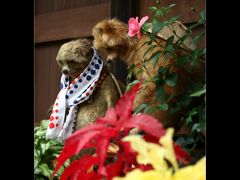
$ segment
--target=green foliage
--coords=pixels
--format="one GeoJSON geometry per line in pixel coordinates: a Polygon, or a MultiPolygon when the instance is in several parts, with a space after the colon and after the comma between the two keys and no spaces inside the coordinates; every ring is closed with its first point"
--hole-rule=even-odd
{"type": "Polygon", "coordinates": [[[132,81],[134,82],[128,83],[128,84],[126,88],[125,92],[129,91],[131,88],[132,87],[136,84],[140,82],[137,80],[132,81]]]}
{"type": "MultiPolygon", "coordinates": [[[[133,67],[138,69],[139,72],[147,72],[146,63],[152,63],[155,69],[159,59],[163,56],[165,61],[171,58],[175,61],[164,67],[158,67],[157,71],[157,75],[152,77],[149,72],[149,81],[156,85],[156,99],[152,102],[148,104],[143,104],[134,112],[136,113],[143,112],[150,113],[156,110],[168,111],[172,115],[190,106],[192,107],[178,119],[189,129],[189,136],[178,137],[177,142],[184,147],[197,159],[204,155],[205,151],[205,96],[206,90],[205,83],[201,80],[188,85],[184,90],[184,92],[175,96],[165,94],[164,89],[165,85],[171,87],[175,87],[179,78],[177,74],[171,71],[172,67],[179,67],[191,72],[194,70],[205,57],[207,49],[198,47],[194,49],[187,48],[184,43],[189,36],[195,45],[198,45],[200,41],[204,38],[205,32],[199,32],[193,37],[192,32],[196,27],[203,26],[204,28],[206,21],[205,10],[199,13],[199,20],[188,27],[187,32],[180,38],[172,28],[172,23],[179,19],[181,16],[174,16],[167,19],[163,17],[176,5],[174,4],[164,7],[160,6],[160,1],[156,1],[156,5],[149,8],[153,12],[152,25],[152,33],[146,33],[150,26],[149,25],[143,26],[142,31],[145,34],[149,36],[149,40],[143,44],[148,46],[147,47],[144,54],[143,59],[145,58],[140,67],[133,67]],[[167,26],[174,35],[170,36],[166,41],[164,46],[157,41],[157,33],[167,26]],[[182,50],[182,47],[185,47],[184,52],[186,53],[176,54],[177,51],[182,50]],[[152,52],[157,48],[162,50],[152,52]],[[148,59],[146,55],[152,53],[148,59]]],[[[197,14],[196,8],[192,7],[190,8],[197,14]]]]}
{"type": "Polygon", "coordinates": [[[157,53],[152,54],[152,57],[151,55],[150,60],[152,60],[154,65],[154,67],[155,67],[161,54],[161,52],[159,51],[155,52],[157,53]]]}
{"type": "Polygon", "coordinates": [[[154,17],[162,17],[166,15],[164,14],[166,14],[170,11],[172,7],[173,7],[177,4],[172,4],[166,7],[162,7],[160,6],[160,2],[156,2],[156,6],[149,7],[150,10],[153,11],[154,15],[154,17]]]}
{"type": "MultiPolygon", "coordinates": [[[[37,180],[50,179],[52,173],[54,168],[53,166],[53,162],[55,158],[59,155],[63,147],[63,144],[53,140],[46,140],[46,133],[49,121],[50,120],[42,120],[40,126],[34,128],[34,171],[35,179],[37,180]]],[[[57,173],[54,178],[54,179],[58,179],[59,175],[57,173]]],[[[67,161],[66,165],[69,163],[67,161]]]]}
{"type": "Polygon", "coordinates": [[[165,83],[170,86],[173,87],[176,85],[177,79],[177,74],[173,73],[175,74],[171,74],[165,79],[165,83]]]}
{"type": "Polygon", "coordinates": [[[166,26],[166,23],[164,22],[159,21],[157,18],[153,18],[152,25],[153,23],[153,29],[152,30],[153,34],[157,34],[160,30],[166,26]]]}

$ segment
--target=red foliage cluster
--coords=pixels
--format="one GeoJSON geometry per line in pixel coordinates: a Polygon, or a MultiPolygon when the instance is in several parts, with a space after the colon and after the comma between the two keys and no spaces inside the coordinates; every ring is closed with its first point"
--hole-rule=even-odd
{"type": "MultiPolygon", "coordinates": [[[[115,108],[110,108],[104,117],[99,117],[94,124],[90,125],[79,130],[72,134],[65,142],[63,150],[55,162],[56,166],[53,175],[54,175],[65,162],[65,161],[73,156],[78,154],[81,150],[89,148],[95,148],[96,154],[92,156],[90,155],[86,155],[72,162],[64,171],[61,175],[59,179],[79,179],[83,180],[88,179],[88,180],[92,179],[96,180],[101,179],[104,177],[108,180],[115,176],[124,176],[127,172],[137,168],[144,170],[147,170],[153,168],[149,165],[141,165],[136,162],[136,157],[137,153],[132,150],[128,142],[123,142],[121,139],[129,134],[129,131],[133,128],[137,128],[144,131],[145,139],[150,141],[159,140],[159,138],[165,134],[165,129],[159,121],[153,117],[145,114],[133,115],[132,110],[133,102],[135,95],[139,88],[140,84],[136,84],[129,92],[125,93],[117,103],[115,108]],[[110,143],[117,145],[119,149],[114,155],[111,163],[106,163],[107,156],[110,143]]],[[[189,159],[188,155],[179,145],[174,145],[175,150],[178,160],[182,161],[185,158],[189,159]]]]}

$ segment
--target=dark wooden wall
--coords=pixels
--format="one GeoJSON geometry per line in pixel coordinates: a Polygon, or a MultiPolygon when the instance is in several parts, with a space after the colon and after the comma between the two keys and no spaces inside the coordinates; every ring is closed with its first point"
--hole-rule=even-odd
{"type": "MultiPolygon", "coordinates": [[[[35,87],[34,91],[35,101],[34,111],[35,117],[35,126],[43,119],[48,119],[47,110],[54,101],[59,90],[59,82],[61,74],[55,59],[60,46],[64,43],[78,37],[87,37],[91,36],[91,29],[97,22],[106,18],[110,18],[114,14],[111,2],[116,2],[116,0],[41,0],[35,0],[35,57],[34,61],[35,83],[35,87]]],[[[195,6],[198,13],[205,8],[205,0],[161,0],[162,5],[165,6],[173,3],[177,4],[172,10],[168,16],[177,15],[182,14],[182,21],[187,24],[197,21],[198,17],[198,14],[191,11],[189,6],[195,6]]],[[[135,13],[140,17],[147,15],[151,17],[151,13],[148,9],[149,6],[154,5],[155,0],[133,0],[138,8],[135,13]]],[[[113,73],[117,75],[121,75],[123,70],[126,74],[126,69],[113,68],[113,73]]],[[[206,46],[204,41],[201,44],[202,47],[206,46]]],[[[122,1],[131,1],[129,0],[119,0],[122,1]]],[[[200,27],[199,30],[203,30],[200,27]]]]}
{"type": "Polygon", "coordinates": [[[62,44],[72,39],[79,37],[87,37],[91,36],[91,29],[100,20],[110,17],[110,0],[35,0],[35,64],[35,70],[34,68],[35,76],[35,103],[34,110],[35,126],[43,119],[48,119],[47,112],[49,107],[53,104],[59,90],[59,83],[61,75],[60,70],[56,62],[56,56],[59,49],[62,44]]]}

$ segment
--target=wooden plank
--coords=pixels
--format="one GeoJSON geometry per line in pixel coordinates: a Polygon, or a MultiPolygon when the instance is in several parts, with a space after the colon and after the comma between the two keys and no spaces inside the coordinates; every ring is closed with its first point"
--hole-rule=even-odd
{"type": "Polygon", "coordinates": [[[139,11],[139,0],[111,0],[111,18],[117,18],[122,21],[127,23],[130,17],[133,17],[137,15],[139,11]]]}
{"type": "MultiPolygon", "coordinates": [[[[182,1],[176,0],[161,0],[160,3],[160,5],[164,7],[169,5],[172,4],[176,4],[167,15],[162,19],[165,20],[168,18],[178,15],[182,16],[180,20],[184,23],[188,23],[197,21],[199,16],[199,14],[204,8],[205,10],[205,0],[180,0],[182,1]],[[193,6],[194,8],[195,6],[196,12],[194,12],[189,8],[193,6]]],[[[155,6],[155,1],[151,0],[140,0],[140,11],[139,15],[140,17],[148,15],[151,19],[153,17],[152,13],[149,9],[150,6],[155,6]]]]}
{"type": "Polygon", "coordinates": [[[35,0],[35,15],[45,14],[48,13],[60,11],[70,9],[78,8],[87,6],[94,5],[102,3],[110,2],[110,0],[35,0]]]}
{"type": "Polygon", "coordinates": [[[34,116],[35,120],[35,124],[39,124],[40,121],[44,119],[48,119],[49,118],[47,114],[47,112],[51,104],[53,104],[59,90],[59,85],[61,74],[60,69],[57,64],[56,61],[56,56],[60,46],[61,46],[63,42],[56,42],[52,43],[42,44],[36,45],[35,52],[35,89],[34,87],[35,98],[34,102],[35,106],[34,116]]]}
{"type": "Polygon", "coordinates": [[[99,21],[110,17],[111,7],[110,3],[104,3],[100,4],[91,6],[56,12],[42,15],[35,16],[35,43],[39,43],[44,42],[60,40],[87,36],[91,36],[91,31],[93,26],[99,21]]]}

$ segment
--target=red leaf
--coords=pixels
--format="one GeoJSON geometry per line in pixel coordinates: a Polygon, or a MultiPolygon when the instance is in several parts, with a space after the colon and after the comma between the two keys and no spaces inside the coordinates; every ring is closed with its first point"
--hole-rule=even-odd
{"type": "Polygon", "coordinates": [[[53,175],[54,175],[65,162],[68,159],[74,155],[79,153],[79,152],[84,146],[86,144],[95,136],[100,133],[103,128],[103,125],[98,125],[94,124],[83,128],[77,131],[70,136],[68,138],[65,142],[63,149],[60,155],[55,159],[56,166],[54,170],[53,175]]]}
{"type": "Polygon", "coordinates": [[[177,160],[178,160],[184,164],[184,165],[188,164],[191,159],[190,155],[179,145],[176,143],[174,143],[174,149],[176,156],[177,160]]]}
{"type": "Polygon", "coordinates": [[[159,142],[159,138],[157,138],[148,134],[145,134],[143,137],[145,141],[158,144],[159,142]]]}
{"type": "Polygon", "coordinates": [[[122,156],[123,163],[122,172],[122,173],[126,174],[128,172],[134,169],[133,166],[137,165],[136,158],[137,153],[131,148],[131,146],[130,142],[122,142],[121,140],[120,145],[120,152],[121,152],[120,156],[122,156]]]}
{"type": "Polygon", "coordinates": [[[102,180],[103,178],[103,176],[93,171],[94,172],[91,172],[85,175],[85,177],[80,178],[82,179],[78,178],[76,179],[79,180],[102,180]]]}
{"type": "Polygon", "coordinates": [[[156,119],[152,116],[144,114],[140,114],[140,115],[133,116],[130,120],[124,123],[123,127],[126,128],[132,128],[136,127],[155,137],[159,138],[165,134],[165,130],[162,124],[156,119]]]}
{"type": "Polygon", "coordinates": [[[110,164],[106,166],[107,175],[107,179],[110,180],[114,177],[117,176],[119,176],[121,170],[122,164],[122,158],[123,157],[119,156],[116,162],[110,164]]]}
{"type": "Polygon", "coordinates": [[[99,165],[98,172],[103,175],[106,176],[107,176],[107,174],[106,170],[104,166],[105,158],[106,160],[107,151],[109,143],[109,139],[105,138],[103,138],[99,140],[97,146],[96,152],[99,160],[99,165]]]}
{"type": "Polygon", "coordinates": [[[84,146],[86,144],[95,136],[102,133],[100,132],[102,131],[90,131],[88,132],[83,135],[82,136],[78,143],[76,150],[76,153],[77,155],[84,146]]]}
{"type": "Polygon", "coordinates": [[[87,155],[83,157],[80,157],[82,158],[71,162],[71,164],[66,168],[65,168],[63,173],[61,174],[60,179],[61,180],[67,180],[69,178],[74,179],[74,177],[79,176],[77,177],[85,176],[85,175],[91,166],[93,166],[96,161],[96,157],[90,156],[91,155],[87,155]]]}
{"type": "Polygon", "coordinates": [[[69,143],[70,146],[71,142],[73,142],[80,139],[82,134],[86,132],[88,132],[94,130],[103,130],[101,129],[105,127],[105,126],[101,124],[96,124],[96,123],[82,128],[76,131],[68,137],[65,143],[65,144],[68,143],[69,143]]]}
{"type": "Polygon", "coordinates": [[[141,165],[136,165],[136,168],[143,170],[141,171],[145,171],[152,170],[153,169],[152,165],[148,164],[147,165],[139,164],[141,165]]]}
{"type": "Polygon", "coordinates": [[[105,118],[107,121],[107,122],[112,123],[110,122],[115,122],[117,120],[117,116],[116,112],[114,108],[110,107],[106,113],[105,118]]]}
{"type": "Polygon", "coordinates": [[[115,108],[116,112],[116,113],[118,116],[123,118],[126,119],[130,118],[132,115],[133,102],[135,97],[136,93],[138,90],[140,86],[140,83],[138,83],[135,85],[127,92],[121,97],[116,104],[115,108]]]}

